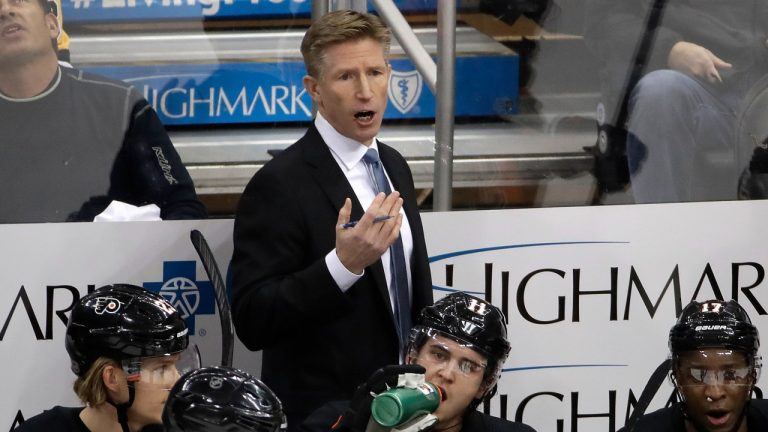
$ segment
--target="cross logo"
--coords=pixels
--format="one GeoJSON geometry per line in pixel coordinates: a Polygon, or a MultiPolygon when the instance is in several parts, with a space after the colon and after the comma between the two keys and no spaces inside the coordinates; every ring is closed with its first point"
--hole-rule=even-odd
{"type": "Polygon", "coordinates": [[[169,280],[164,282],[159,293],[182,314],[182,318],[186,319],[197,311],[200,301],[200,293],[195,283],[190,279],[183,277],[174,277],[169,280]]]}
{"type": "Polygon", "coordinates": [[[195,335],[195,317],[199,315],[215,314],[215,298],[212,283],[208,281],[196,281],[196,261],[164,261],[163,266],[163,282],[147,282],[143,283],[144,288],[159,294],[175,308],[179,311],[186,322],[190,335],[195,335]]]}

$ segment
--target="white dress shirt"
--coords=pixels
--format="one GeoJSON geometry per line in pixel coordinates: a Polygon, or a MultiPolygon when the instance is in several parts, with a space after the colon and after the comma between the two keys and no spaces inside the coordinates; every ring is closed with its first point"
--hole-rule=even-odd
{"type": "MultiPolygon", "coordinates": [[[[363,209],[367,209],[376,197],[374,177],[368,166],[362,159],[369,147],[342,135],[334,129],[321,114],[317,113],[315,125],[323,139],[330,149],[335,160],[346,177],[363,209]]],[[[341,290],[345,292],[365,273],[355,274],[346,269],[339,259],[335,248],[326,255],[325,261],[331,275],[341,290]]],[[[413,250],[413,240],[410,226],[403,209],[399,210],[403,216],[403,220],[400,230],[406,261],[409,291],[409,296],[413,295],[410,262],[413,250]]],[[[390,305],[394,305],[395,294],[392,290],[390,268],[390,252],[388,248],[381,257],[387,284],[389,288],[390,305]]],[[[391,189],[395,190],[385,168],[384,170],[391,189]]],[[[378,151],[377,142],[375,138],[370,147],[378,151]]]]}

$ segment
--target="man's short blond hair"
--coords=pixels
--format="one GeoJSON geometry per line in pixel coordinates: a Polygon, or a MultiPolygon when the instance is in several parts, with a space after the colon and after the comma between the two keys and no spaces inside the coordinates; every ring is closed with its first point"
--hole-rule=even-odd
{"type": "Polygon", "coordinates": [[[391,34],[389,29],[379,17],[371,14],[358,12],[351,10],[341,10],[326,14],[314,22],[307,31],[301,43],[301,51],[308,74],[315,78],[320,78],[323,70],[326,52],[329,47],[340,43],[365,39],[372,39],[380,43],[384,51],[385,59],[389,53],[391,34]]]}
{"type": "Polygon", "coordinates": [[[85,374],[77,378],[73,386],[74,391],[82,402],[89,406],[97,406],[107,401],[108,391],[106,386],[103,381],[102,374],[104,368],[111,365],[117,368],[121,368],[115,361],[106,357],[99,357],[91,366],[85,374]]]}

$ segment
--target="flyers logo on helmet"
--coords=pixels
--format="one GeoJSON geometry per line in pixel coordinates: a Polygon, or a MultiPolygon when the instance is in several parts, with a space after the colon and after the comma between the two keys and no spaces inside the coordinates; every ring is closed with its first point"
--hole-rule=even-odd
{"type": "Polygon", "coordinates": [[[107,313],[113,314],[119,311],[122,307],[122,303],[118,300],[112,297],[100,297],[96,299],[96,304],[94,308],[96,314],[101,315],[106,312],[107,313]]]}

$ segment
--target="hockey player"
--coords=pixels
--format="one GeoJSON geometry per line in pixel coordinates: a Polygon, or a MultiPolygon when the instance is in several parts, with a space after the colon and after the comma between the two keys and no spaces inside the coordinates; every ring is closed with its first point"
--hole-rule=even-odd
{"type": "Polygon", "coordinates": [[[489,431],[534,432],[530,426],[489,416],[476,410],[478,405],[493,396],[504,364],[510,351],[504,315],[498,308],[485,301],[463,293],[453,293],[422,310],[417,325],[411,330],[406,365],[386,367],[378,371],[364,384],[359,387],[345,411],[342,404],[329,404],[319,410],[302,425],[303,429],[313,431],[330,430],[329,425],[338,418],[334,429],[361,432],[370,426],[371,403],[374,396],[397,384],[399,375],[405,373],[423,373],[426,381],[440,387],[446,396],[433,414],[438,420],[429,428],[443,432],[474,432],[489,431]],[[332,416],[334,411],[344,413],[340,418],[332,416]]]}
{"type": "Polygon", "coordinates": [[[694,301],[685,307],[669,335],[669,345],[672,362],[671,380],[675,386],[680,402],[641,417],[632,431],[667,432],[751,432],[768,430],[768,402],[761,400],[752,400],[751,395],[760,373],[761,359],[758,354],[759,342],[758,331],[743,308],[734,301],[709,300],[701,303],[694,301]]]}
{"type": "Polygon", "coordinates": [[[194,367],[194,355],[190,355],[186,325],[179,312],[159,295],[131,285],[114,285],[103,287],[81,298],[72,311],[66,331],[65,345],[71,361],[71,367],[77,378],[74,384],[74,391],[86,406],[70,408],[57,406],[29,419],[15,430],[19,432],[54,432],[58,431],[97,432],[137,432],[149,425],[160,424],[162,411],[170,389],[179,377],[179,371],[185,364],[194,367]]]}

